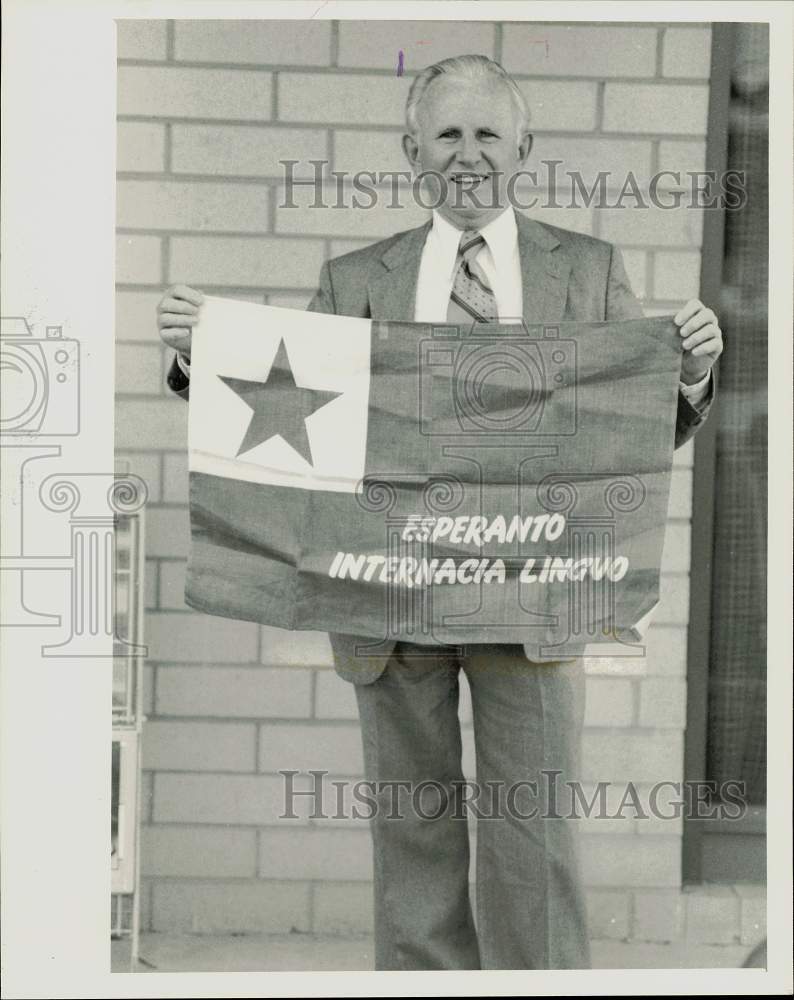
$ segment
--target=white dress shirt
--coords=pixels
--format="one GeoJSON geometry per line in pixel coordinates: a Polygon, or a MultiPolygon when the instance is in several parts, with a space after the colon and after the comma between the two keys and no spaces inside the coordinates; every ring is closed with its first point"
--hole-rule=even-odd
{"type": "MultiPolygon", "coordinates": [[[[484,272],[494,293],[500,322],[520,321],[523,314],[523,290],[517,228],[513,209],[509,206],[496,218],[479,230],[485,241],[475,259],[484,272]]],[[[415,299],[414,322],[441,323],[445,322],[456,269],[461,232],[434,209],[432,226],[426,239],[421,258],[415,299]]],[[[680,382],[680,388],[687,401],[696,406],[707,394],[710,372],[699,381],[691,385],[680,382]]]]}
{"type": "MultiPolygon", "coordinates": [[[[523,313],[522,280],[517,229],[514,212],[511,207],[479,230],[485,241],[475,259],[484,272],[494,293],[500,322],[519,321],[523,313]]],[[[414,321],[432,323],[445,322],[457,265],[461,232],[434,210],[432,227],[427,236],[420,264],[416,293],[414,321]]]]}

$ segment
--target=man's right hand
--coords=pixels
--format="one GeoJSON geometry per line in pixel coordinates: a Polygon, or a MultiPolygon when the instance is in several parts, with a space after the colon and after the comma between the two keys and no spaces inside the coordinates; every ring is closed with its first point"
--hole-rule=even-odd
{"type": "Polygon", "coordinates": [[[190,360],[192,327],[199,321],[200,308],[204,300],[202,292],[185,285],[176,285],[167,289],[157,308],[158,329],[162,340],[188,361],[190,360]]]}

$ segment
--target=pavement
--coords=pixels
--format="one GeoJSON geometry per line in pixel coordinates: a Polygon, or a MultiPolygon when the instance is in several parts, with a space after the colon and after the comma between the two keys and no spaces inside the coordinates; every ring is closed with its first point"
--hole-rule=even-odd
{"type": "MultiPolygon", "coordinates": [[[[343,936],[296,933],[274,935],[207,935],[147,933],[140,937],[138,972],[323,971],[371,971],[373,967],[373,945],[371,936],[343,936]]],[[[592,943],[593,968],[607,969],[704,968],[736,968],[742,965],[750,949],[742,945],[657,944],[600,940],[592,943]]],[[[111,968],[113,972],[130,972],[130,939],[111,941],[111,968]]]]}

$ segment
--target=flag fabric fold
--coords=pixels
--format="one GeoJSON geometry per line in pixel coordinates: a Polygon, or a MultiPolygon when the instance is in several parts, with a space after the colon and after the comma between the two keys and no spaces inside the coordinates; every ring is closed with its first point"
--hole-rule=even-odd
{"type": "Polygon", "coordinates": [[[587,643],[623,642],[656,605],[672,464],[681,346],[671,318],[536,327],[490,324],[464,326],[385,322],[309,313],[207,297],[193,337],[189,429],[191,546],[186,581],[186,602],[201,611],[297,630],[317,630],[426,643],[522,643],[540,659],[560,656],[587,643]]]}

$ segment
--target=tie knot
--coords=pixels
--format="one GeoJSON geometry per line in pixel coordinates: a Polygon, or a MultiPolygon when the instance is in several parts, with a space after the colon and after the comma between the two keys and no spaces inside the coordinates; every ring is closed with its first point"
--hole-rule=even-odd
{"type": "Polygon", "coordinates": [[[485,241],[483,236],[476,230],[465,230],[461,236],[459,246],[459,253],[468,264],[479,252],[485,241]]]}

